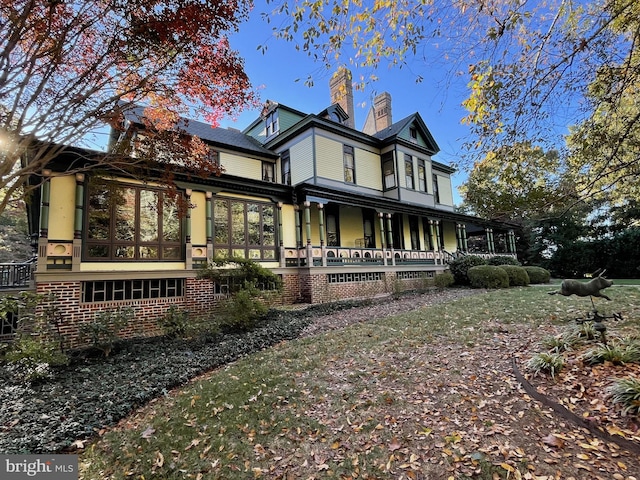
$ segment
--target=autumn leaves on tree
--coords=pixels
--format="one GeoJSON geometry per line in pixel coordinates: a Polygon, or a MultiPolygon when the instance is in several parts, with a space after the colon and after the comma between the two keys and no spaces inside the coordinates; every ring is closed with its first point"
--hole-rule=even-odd
{"type": "MultiPolygon", "coordinates": [[[[215,0],[131,0],[127,1],[99,0],[52,1],[44,0],[2,0],[0,7],[0,142],[0,188],[8,187],[7,200],[24,188],[29,175],[39,175],[44,166],[68,145],[91,147],[106,143],[100,136],[105,125],[121,126],[123,109],[129,104],[146,105],[146,141],[169,155],[177,149],[180,158],[191,158],[191,168],[211,168],[204,144],[185,137],[173,128],[180,115],[203,117],[214,126],[222,116],[235,114],[255,102],[254,93],[243,68],[243,61],[227,42],[226,33],[235,31],[248,14],[250,2],[242,0],[219,1],[215,0]]],[[[101,166],[117,164],[134,147],[130,137],[123,136],[124,144],[111,146],[113,154],[100,159],[101,166]]],[[[1,202],[0,214],[7,203],[1,202]]]]}

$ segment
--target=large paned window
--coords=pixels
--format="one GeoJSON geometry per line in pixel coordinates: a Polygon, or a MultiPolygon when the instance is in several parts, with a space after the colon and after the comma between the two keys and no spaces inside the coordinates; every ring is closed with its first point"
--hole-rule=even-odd
{"type": "Polygon", "coordinates": [[[426,175],[426,167],[424,159],[418,159],[418,187],[421,192],[427,192],[426,175]]]}
{"type": "Polygon", "coordinates": [[[326,221],[326,228],[327,246],[340,246],[339,223],[339,211],[338,207],[330,204],[325,207],[326,221]]]}
{"type": "Polygon", "coordinates": [[[364,247],[369,248],[375,248],[375,231],[374,227],[376,218],[375,211],[371,210],[363,210],[363,223],[364,243],[364,247]]]}
{"type": "Polygon", "coordinates": [[[88,195],[86,220],[84,256],[87,260],[149,261],[172,260],[182,260],[182,234],[180,217],[176,200],[163,191],[136,185],[125,185],[93,178],[88,185],[88,195]]]}
{"type": "Polygon", "coordinates": [[[384,190],[390,189],[396,187],[395,165],[393,156],[393,152],[388,152],[382,155],[383,168],[384,190]]]}
{"type": "Polygon", "coordinates": [[[414,216],[408,216],[409,224],[410,235],[411,245],[411,250],[420,250],[419,230],[418,223],[419,225],[418,217],[414,216]]]}
{"type": "Polygon", "coordinates": [[[276,247],[275,230],[276,224],[274,204],[247,201],[236,199],[227,199],[219,198],[214,200],[214,254],[220,256],[234,256],[256,260],[276,260],[276,247]]]}
{"type": "Polygon", "coordinates": [[[289,150],[285,150],[287,151],[282,152],[281,157],[282,182],[282,184],[291,185],[291,172],[290,170],[291,166],[289,150]]]}
{"type": "Polygon", "coordinates": [[[264,162],[263,160],[262,165],[262,177],[263,181],[270,182],[275,182],[275,164],[274,164],[270,162],[264,162]]]}
{"type": "Polygon", "coordinates": [[[423,222],[424,243],[425,247],[429,250],[435,250],[434,245],[434,240],[431,234],[432,229],[434,229],[434,236],[435,234],[435,225],[429,223],[429,218],[423,218],[423,222]]]}
{"type": "Polygon", "coordinates": [[[348,183],[356,183],[355,174],[354,149],[352,146],[344,145],[343,149],[344,169],[344,181],[348,183]]]}
{"type": "Polygon", "coordinates": [[[407,189],[413,189],[415,188],[414,184],[413,161],[412,157],[406,153],[404,157],[405,159],[405,164],[406,186],[407,189]]]}
{"type": "Polygon", "coordinates": [[[435,203],[440,203],[440,195],[438,185],[438,176],[435,174],[432,175],[433,188],[435,203]]]}

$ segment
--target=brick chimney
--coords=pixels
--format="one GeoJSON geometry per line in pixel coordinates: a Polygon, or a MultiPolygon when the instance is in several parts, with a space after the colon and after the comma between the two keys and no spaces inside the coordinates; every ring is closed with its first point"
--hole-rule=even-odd
{"type": "Polygon", "coordinates": [[[340,67],[336,73],[332,77],[330,81],[330,92],[332,105],[338,103],[347,114],[349,118],[345,121],[345,125],[351,128],[355,128],[355,115],[353,94],[352,77],[351,72],[344,67],[340,67]]]}
{"type": "Polygon", "coordinates": [[[391,96],[388,92],[384,92],[374,97],[373,105],[368,114],[362,131],[367,134],[372,135],[385,129],[392,125],[391,96]]]}

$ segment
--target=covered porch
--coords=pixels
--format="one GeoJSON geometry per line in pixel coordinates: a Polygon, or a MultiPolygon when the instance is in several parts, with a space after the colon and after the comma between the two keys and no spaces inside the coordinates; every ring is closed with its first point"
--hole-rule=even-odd
{"type": "MultiPolygon", "coordinates": [[[[496,255],[516,257],[516,243],[514,229],[506,225],[454,212],[452,208],[432,208],[394,202],[384,198],[373,198],[333,191],[320,192],[316,189],[302,192],[304,200],[295,206],[295,245],[291,245],[293,238],[288,237],[288,243],[280,242],[280,267],[408,266],[425,266],[445,268],[448,263],[460,255],[473,254],[488,258],[496,255]]],[[[286,239],[281,230],[279,239],[286,239]]]]}

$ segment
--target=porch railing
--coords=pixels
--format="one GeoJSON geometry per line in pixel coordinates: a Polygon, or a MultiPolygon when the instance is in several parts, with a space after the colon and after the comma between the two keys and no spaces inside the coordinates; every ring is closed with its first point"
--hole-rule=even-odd
{"type": "Polygon", "coordinates": [[[36,268],[36,261],[35,259],[22,263],[0,263],[0,289],[12,289],[25,287],[29,287],[33,279],[36,268]]]}
{"type": "MultiPolygon", "coordinates": [[[[308,266],[338,266],[409,265],[446,265],[465,253],[453,253],[446,251],[431,251],[396,249],[383,249],[355,247],[331,247],[309,246],[311,247],[289,248],[284,248],[284,263],[286,267],[308,266]]],[[[493,254],[485,253],[479,255],[488,258],[495,255],[516,256],[508,253],[499,253],[493,254]]]]}
{"type": "Polygon", "coordinates": [[[406,265],[446,265],[448,254],[442,251],[425,251],[398,249],[383,249],[355,247],[314,247],[290,248],[284,248],[285,260],[285,265],[289,267],[313,265],[314,266],[341,266],[406,265]]]}

